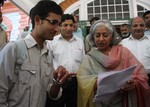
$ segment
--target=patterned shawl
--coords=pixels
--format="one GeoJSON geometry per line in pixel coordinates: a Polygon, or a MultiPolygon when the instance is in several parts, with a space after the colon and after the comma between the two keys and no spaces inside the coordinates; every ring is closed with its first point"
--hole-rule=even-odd
{"type": "MultiPolygon", "coordinates": [[[[129,50],[125,48],[120,45],[116,46],[113,46],[108,56],[104,54],[97,50],[97,48],[92,48],[90,52],[86,55],[79,69],[77,74],[78,86],[78,107],[95,107],[93,101],[94,95],[95,93],[93,87],[97,80],[98,74],[105,72],[110,72],[116,70],[118,71],[129,67],[134,65],[137,64],[137,66],[134,71],[132,77],[133,79],[138,80],[143,82],[146,87],[148,87],[147,83],[148,77],[143,67],[139,61],[133,56],[129,50]]],[[[113,99],[112,103],[116,103],[118,100],[117,99],[113,99]]],[[[118,107],[114,105],[110,107],[118,107]]],[[[100,104],[99,107],[102,107],[100,104]]],[[[119,103],[121,103],[121,102],[117,102],[119,103]]]]}

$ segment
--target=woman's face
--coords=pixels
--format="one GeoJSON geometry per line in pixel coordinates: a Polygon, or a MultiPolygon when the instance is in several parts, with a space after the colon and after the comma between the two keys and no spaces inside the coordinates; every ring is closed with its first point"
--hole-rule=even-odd
{"type": "Polygon", "coordinates": [[[108,51],[110,48],[109,44],[110,44],[111,39],[112,41],[112,35],[105,26],[101,26],[97,28],[94,35],[94,40],[98,49],[99,50],[104,53],[108,51]]]}

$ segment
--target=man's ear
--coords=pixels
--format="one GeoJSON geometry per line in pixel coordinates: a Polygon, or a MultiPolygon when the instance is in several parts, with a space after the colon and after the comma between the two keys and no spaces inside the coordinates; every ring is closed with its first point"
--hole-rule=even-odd
{"type": "Polygon", "coordinates": [[[36,24],[40,24],[41,22],[41,20],[39,16],[37,14],[34,19],[36,24]]]}

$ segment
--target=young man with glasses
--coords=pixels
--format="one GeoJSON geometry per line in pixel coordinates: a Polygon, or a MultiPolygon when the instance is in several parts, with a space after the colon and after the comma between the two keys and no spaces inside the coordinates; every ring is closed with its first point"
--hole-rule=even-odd
{"type": "MultiPolygon", "coordinates": [[[[55,30],[56,28],[59,24],[60,23],[63,12],[60,6],[55,3],[56,2],[46,0],[45,1],[41,1],[36,4],[31,10],[30,12],[30,16],[33,27],[31,34],[28,34],[23,40],[22,38],[21,47],[24,43],[25,49],[27,51],[25,51],[23,57],[22,55],[23,61],[23,62],[20,66],[17,57],[18,57],[17,53],[18,49],[20,49],[18,45],[16,45],[16,42],[9,42],[0,52],[0,107],[44,107],[45,105],[46,99],[46,95],[48,92],[48,96],[52,98],[57,100],[61,95],[62,88],[57,84],[62,84],[67,79],[68,75],[68,73],[64,67],[60,66],[55,70],[54,71],[52,60],[48,53],[48,50],[46,46],[46,41],[44,40],[52,40],[56,32],[55,30]]],[[[21,51],[25,50],[23,47],[21,51]]]]}

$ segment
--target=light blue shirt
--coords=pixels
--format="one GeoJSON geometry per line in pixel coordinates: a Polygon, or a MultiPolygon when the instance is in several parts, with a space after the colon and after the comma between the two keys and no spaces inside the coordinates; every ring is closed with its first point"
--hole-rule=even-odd
{"type": "Polygon", "coordinates": [[[77,31],[75,31],[74,30],[73,35],[82,39],[83,40],[84,40],[83,33],[81,29],[81,28],[78,27],[77,31]]]}
{"type": "Polygon", "coordinates": [[[150,30],[145,30],[144,34],[147,36],[150,36],[150,30]]]}

